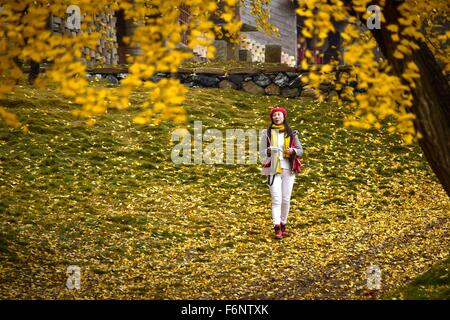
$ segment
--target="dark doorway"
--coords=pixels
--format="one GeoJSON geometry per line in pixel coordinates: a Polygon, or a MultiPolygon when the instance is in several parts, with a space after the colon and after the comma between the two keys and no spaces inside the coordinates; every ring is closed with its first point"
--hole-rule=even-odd
{"type": "Polygon", "coordinates": [[[123,42],[123,38],[126,36],[127,32],[127,26],[124,15],[124,10],[120,10],[115,12],[116,18],[116,32],[117,40],[118,60],[118,64],[125,64],[128,62],[126,61],[127,45],[123,42]]]}

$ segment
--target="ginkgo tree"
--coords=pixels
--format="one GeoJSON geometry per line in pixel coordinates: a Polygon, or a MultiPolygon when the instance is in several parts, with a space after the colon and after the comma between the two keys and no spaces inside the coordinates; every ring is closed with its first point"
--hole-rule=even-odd
{"type": "MultiPolygon", "coordinates": [[[[113,107],[125,110],[129,105],[129,96],[135,88],[145,88],[149,97],[142,105],[142,111],[134,120],[138,124],[152,123],[157,124],[163,120],[170,120],[180,124],[186,122],[186,114],[181,106],[187,89],[175,79],[163,79],[156,83],[145,80],[158,72],[175,72],[182,62],[191,57],[190,53],[176,49],[183,31],[189,28],[188,45],[191,49],[198,45],[207,47],[208,58],[214,57],[213,39],[222,36],[237,42],[242,24],[235,13],[235,7],[243,4],[244,0],[100,0],[96,1],[80,0],[66,1],[31,0],[15,1],[1,0],[0,6],[0,100],[5,94],[13,91],[23,73],[18,61],[50,62],[50,68],[35,81],[39,87],[53,82],[59,91],[80,106],[72,113],[87,118],[88,125],[95,123],[94,117],[113,107]],[[92,88],[86,78],[86,67],[82,60],[84,47],[95,50],[100,40],[108,37],[103,25],[94,25],[97,14],[123,10],[126,19],[133,21],[136,26],[134,33],[126,40],[131,47],[138,47],[141,54],[129,58],[129,74],[117,88],[92,88]],[[79,26],[82,32],[75,36],[54,33],[46,26],[49,15],[65,18],[68,5],[77,5],[84,16],[79,26]],[[188,24],[178,24],[180,6],[188,6],[191,18],[188,24]],[[213,23],[218,16],[224,22],[222,27],[213,23]]],[[[349,77],[338,77],[335,71],[338,59],[323,65],[309,65],[306,60],[301,62],[301,67],[310,71],[309,76],[301,78],[317,89],[324,82],[333,83],[343,92],[341,96],[356,111],[344,124],[365,128],[388,126],[390,132],[399,132],[408,144],[417,138],[427,159],[446,191],[450,196],[450,118],[448,74],[450,70],[449,45],[450,32],[440,26],[449,19],[450,2],[437,0],[291,0],[298,3],[296,13],[303,18],[302,38],[313,38],[319,47],[335,28],[336,23],[345,22],[346,28],[341,34],[345,51],[343,58],[345,64],[351,66],[349,77]],[[375,5],[378,9],[380,26],[361,32],[360,23],[366,24],[372,13],[367,8],[375,5]],[[375,60],[374,49],[377,45],[381,50],[384,59],[375,60]],[[344,83],[352,80],[356,83],[356,90],[344,83]]],[[[249,0],[248,4],[262,30],[266,32],[276,31],[269,18],[270,0],[249,0]]],[[[0,106],[0,117],[10,125],[27,130],[16,115],[0,106]]],[[[306,51],[306,57],[310,58],[313,53],[306,51]]]]}
{"type": "MultiPolygon", "coordinates": [[[[44,61],[51,63],[45,73],[36,78],[36,85],[41,86],[53,83],[60,92],[80,106],[72,113],[88,118],[88,124],[95,123],[94,116],[104,113],[108,107],[123,109],[129,106],[129,96],[134,88],[147,88],[148,99],[143,105],[143,111],[133,120],[141,124],[152,122],[156,124],[163,120],[171,120],[177,123],[183,123],[186,119],[185,110],[180,107],[187,89],[175,79],[163,79],[157,83],[145,81],[157,72],[175,72],[180,64],[185,60],[192,57],[191,53],[177,49],[183,31],[190,29],[188,47],[194,48],[198,45],[207,47],[207,57],[212,58],[215,52],[212,42],[218,32],[232,40],[236,40],[242,24],[235,15],[236,0],[137,0],[133,1],[115,0],[90,1],[86,0],[58,0],[54,1],[42,0],[6,1],[1,0],[0,5],[0,98],[6,93],[13,91],[23,73],[18,61],[30,61],[37,63],[44,61]],[[95,50],[101,40],[109,40],[105,24],[97,23],[99,14],[123,10],[125,18],[136,26],[132,35],[123,39],[130,47],[139,49],[140,54],[129,57],[129,74],[118,89],[100,89],[90,87],[86,76],[86,66],[81,59],[85,48],[95,50]],[[68,19],[66,11],[69,6],[77,7],[83,18],[78,23],[81,30],[76,36],[52,32],[48,27],[49,15],[68,19]],[[181,5],[189,7],[190,19],[189,24],[179,24],[178,19],[181,5]],[[225,22],[220,28],[212,22],[215,17],[225,22]]],[[[27,130],[20,122],[16,115],[0,106],[0,117],[10,125],[27,130]]]]}
{"type": "MultiPolygon", "coordinates": [[[[297,13],[305,19],[301,37],[317,39],[319,47],[325,40],[330,32],[335,32],[335,22],[346,22],[345,30],[341,33],[345,52],[343,58],[345,64],[351,66],[350,79],[354,78],[359,94],[354,94],[353,88],[348,86],[344,88],[344,96],[356,110],[352,118],[346,120],[346,124],[366,128],[378,128],[387,123],[390,131],[400,132],[407,143],[417,138],[431,167],[446,191],[450,196],[450,94],[448,76],[450,71],[449,46],[450,31],[442,27],[444,23],[449,21],[450,5],[449,1],[381,0],[377,1],[367,0],[300,0],[297,13]],[[366,25],[375,12],[378,16],[378,26],[361,31],[360,24],[366,25]],[[384,58],[380,60],[375,59],[374,49],[378,45],[384,58]],[[376,10],[367,10],[375,6],[376,10]]],[[[336,79],[335,75],[329,72],[334,66],[333,61],[326,65],[309,67],[303,60],[302,67],[313,69],[307,81],[317,89],[322,81],[334,82],[339,86],[349,79],[336,79]]],[[[306,57],[311,56],[312,52],[306,52],[306,57]]]]}

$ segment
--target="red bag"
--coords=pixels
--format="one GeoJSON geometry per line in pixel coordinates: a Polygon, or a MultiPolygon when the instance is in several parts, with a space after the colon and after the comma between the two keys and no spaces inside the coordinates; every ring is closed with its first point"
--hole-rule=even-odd
{"type": "MultiPolygon", "coordinates": [[[[300,173],[301,169],[301,161],[299,156],[293,155],[292,158],[292,162],[293,168],[292,166],[292,171],[296,173],[300,173]]],[[[291,148],[295,147],[294,146],[294,134],[291,139],[291,148]]]]}
{"type": "Polygon", "coordinates": [[[299,157],[295,156],[293,158],[293,172],[298,173],[300,173],[301,169],[301,162],[299,157]]]}

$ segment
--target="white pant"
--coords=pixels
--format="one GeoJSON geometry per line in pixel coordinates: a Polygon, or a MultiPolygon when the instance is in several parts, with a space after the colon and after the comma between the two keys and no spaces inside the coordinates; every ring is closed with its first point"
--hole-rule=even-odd
{"type": "Polygon", "coordinates": [[[282,174],[276,174],[275,177],[270,176],[270,182],[274,179],[272,186],[269,186],[270,191],[272,199],[272,216],[274,225],[282,223],[286,225],[290,206],[290,201],[292,190],[294,184],[295,178],[295,173],[291,174],[289,169],[282,169],[282,174]]]}

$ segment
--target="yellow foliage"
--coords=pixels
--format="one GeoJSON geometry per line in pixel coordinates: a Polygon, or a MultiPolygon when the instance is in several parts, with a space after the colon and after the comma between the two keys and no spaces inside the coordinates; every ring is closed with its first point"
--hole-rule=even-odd
{"type": "Polygon", "coordinates": [[[97,121],[93,118],[88,118],[90,119],[86,120],[86,124],[89,126],[93,126],[96,122],[97,121]]]}
{"type": "MultiPolygon", "coordinates": [[[[3,3],[0,18],[0,99],[7,93],[13,91],[17,80],[22,77],[22,72],[16,65],[16,60],[28,61],[33,60],[39,62],[45,59],[53,63],[47,67],[46,73],[40,75],[37,82],[43,85],[55,83],[59,92],[74,100],[79,108],[72,114],[89,118],[86,123],[91,125],[95,123],[91,116],[104,113],[108,107],[127,108],[129,104],[129,96],[134,89],[141,88],[149,88],[148,100],[142,104],[150,110],[154,108],[160,111],[160,119],[154,119],[149,116],[138,118],[137,122],[148,121],[175,120],[179,122],[186,119],[185,114],[179,110],[170,108],[178,106],[183,102],[186,91],[178,80],[164,81],[151,85],[144,81],[158,72],[175,72],[184,60],[190,58],[191,54],[174,49],[180,41],[182,31],[189,28],[188,42],[191,49],[198,45],[208,46],[208,58],[213,58],[216,53],[213,46],[215,24],[211,21],[218,8],[217,0],[151,0],[133,1],[117,0],[75,1],[82,15],[80,26],[82,31],[76,36],[54,33],[47,28],[47,20],[50,14],[64,19],[66,15],[65,11],[70,3],[64,0],[57,0],[48,5],[48,1],[40,0],[24,0],[19,3],[9,2],[3,3]],[[124,42],[133,47],[138,46],[143,51],[141,55],[129,57],[129,76],[123,80],[113,97],[105,87],[93,91],[85,77],[86,67],[80,60],[85,48],[96,49],[101,39],[107,42],[111,40],[103,23],[93,25],[99,15],[112,16],[112,12],[122,9],[126,19],[134,21],[136,27],[133,34],[125,37],[124,42]],[[178,24],[179,11],[173,9],[185,5],[190,8],[191,19],[188,26],[178,24]]],[[[240,29],[242,24],[235,15],[234,7],[240,4],[235,0],[226,0],[222,9],[221,16],[227,22],[222,28],[231,39],[238,39],[240,29]]],[[[12,113],[3,108],[0,111],[0,118],[10,125],[19,128],[20,123],[12,113]]],[[[267,12],[262,10],[258,14],[267,12]]]]}
{"type": "Polygon", "coordinates": [[[7,124],[15,128],[19,128],[21,125],[21,124],[17,116],[14,114],[8,111],[3,107],[0,106],[0,118],[2,118],[6,123],[7,124]]]}
{"type": "MultiPolygon", "coordinates": [[[[450,70],[450,49],[446,42],[449,36],[448,32],[438,32],[439,28],[433,28],[430,22],[446,19],[448,21],[450,10],[450,3],[446,1],[427,0],[423,1],[406,0],[398,7],[402,16],[397,23],[385,26],[391,33],[392,40],[397,44],[393,54],[394,58],[406,60],[403,72],[400,76],[392,76],[391,67],[386,61],[376,62],[373,51],[376,44],[370,32],[361,32],[356,18],[352,16],[352,12],[356,12],[367,18],[367,8],[373,1],[367,0],[344,1],[340,0],[309,0],[299,2],[299,7],[296,12],[305,19],[302,31],[303,37],[310,38],[316,41],[321,39],[334,30],[333,22],[348,19],[349,23],[341,34],[344,41],[342,45],[345,49],[344,60],[345,64],[353,67],[348,78],[333,79],[326,75],[332,68],[333,62],[318,69],[310,66],[310,85],[318,90],[321,83],[330,81],[337,82],[336,89],[345,91],[340,95],[350,101],[350,105],[355,108],[355,117],[350,118],[345,122],[347,126],[354,126],[362,128],[380,128],[380,122],[390,116],[396,120],[390,127],[390,132],[398,132],[402,134],[405,141],[409,143],[419,135],[414,133],[413,118],[407,110],[413,105],[413,99],[411,89],[415,89],[415,80],[420,77],[420,70],[409,58],[413,52],[419,48],[418,41],[426,41],[421,29],[423,25],[429,26],[426,31],[427,41],[438,59],[444,64],[443,72],[447,74],[450,70]],[[353,79],[358,84],[356,89],[365,90],[355,95],[351,87],[342,86],[353,79]]],[[[377,2],[383,12],[385,1],[377,2]]],[[[311,53],[307,50],[306,55],[307,59],[312,59],[311,53]]],[[[308,65],[304,60],[301,65],[304,70],[308,65]]],[[[382,16],[381,22],[385,21],[382,16]]]]}
{"type": "Polygon", "coordinates": [[[389,31],[395,32],[393,33],[397,33],[399,29],[398,25],[392,24],[386,27],[389,31]]]}
{"type": "MultiPolygon", "coordinates": [[[[215,36],[225,36],[237,42],[242,22],[235,15],[235,6],[242,5],[243,0],[146,0],[134,1],[116,0],[76,1],[83,15],[81,22],[81,32],[76,36],[55,34],[46,28],[49,13],[64,18],[68,3],[64,0],[56,0],[49,6],[46,0],[24,0],[19,2],[5,1],[0,16],[0,100],[7,93],[13,91],[22,74],[16,63],[17,59],[41,61],[45,59],[52,62],[46,73],[41,75],[36,82],[44,85],[55,82],[59,91],[75,101],[79,108],[74,114],[88,118],[105,112],[109,107],[128,108],[130,104],[129,96],[136,88],[147,91],[147,100],[142,103],[143,111],[135,119],[139,124],[146,120],[155,124],[165,120],[182,121],[187,115],[177,108],[183,103],[186,90],[175,78],[152,83],[146,80],[158,72],[174,72],[184,60],[193,55],[175,49],[183,31],[189,29],[188,45],[191,49],[199,45],[207,47],[208,58],[214,57],[215,51],[212,45],[215,36]],[[99,14],[109,15],[118,10],[123,10],[126,18],[135,21],[136,29],[132,35],[127,35],[124,41],[132,47],[139,47],[143,54],[129,57],[129,75],[123,81],[112,96],[107,88],[93,90],[85,78],[86,68],[80,60],[86,47],[95,50],[101,39],[108,41],[106,26],[100,23],[96,29],[94,23],[99,14]],[[189,6],[191,17],[187,25],[179,25],[179,11],[174,9],[182,5],[189,6]],[[221,29],[213,23],[213,17],[221,17],[226,23],[221,29]]],[[[359,89],[364,89],[364,93],[355,94],[351,89],[345,89],[344,95],[351,105],[362,109],[361,119],[350,122],[361,121],[364,127],[369,123],[375,127],[388,116],[394,117],[398,123],[393,124],[398,132],[410,133],[413,127],[411,118],[404,117],[413,101],[411,91],[420,73],[416,65],[409,61],[410,54],[418,49],[418,41],[425,41],[435,55],[443,64],[443,72],[450,73],[449,46],[442,45],[448,42],[450,32],[439,32],[436,26],[440,18],[448,19],[450,8],[448,1],[426,0],[422,1],[406,0],[399,7],[401,17],[397,23],[385,26],[396,44],[394,58],[405,60],[405,67],[400,77],[393,76],[389,64],[376,62],[373,53],[375,42],[370,33],[361,33],[353,13],[366,15],[370,0],[308,0],[298,2],[297,14],[304,18],[303,37],[315,39],[319,46],[330,32],[335,32],[335,22],[346,21],[350,22],[341,34],[346,48],[344,58],[346,64],[353,66],[350,79],[338,79],[328,73],[334,69],[333,63],[312,70],[308,78],[301,78],[317,90],[322,82],[336,82],[356,81],[359,89]],[[421,29],[426,26],[426,40],[421,29]]],[[[265,32],[271,34],[279,32],[270,22],[270,0],[249,0],[249,6],[258,26],[265,32]]],[[[20,124],[10,111],[2,108],[0,118],[19,129],[20,124]]],[[[301,65],[305,70],[308,66],[307,61],[302,61],[301,65]]],[[[311,51],[306,51],[307,60],[312,58],[311,51]]],[[[379,1],[382,11],[385,1],[379,1]]]]}

